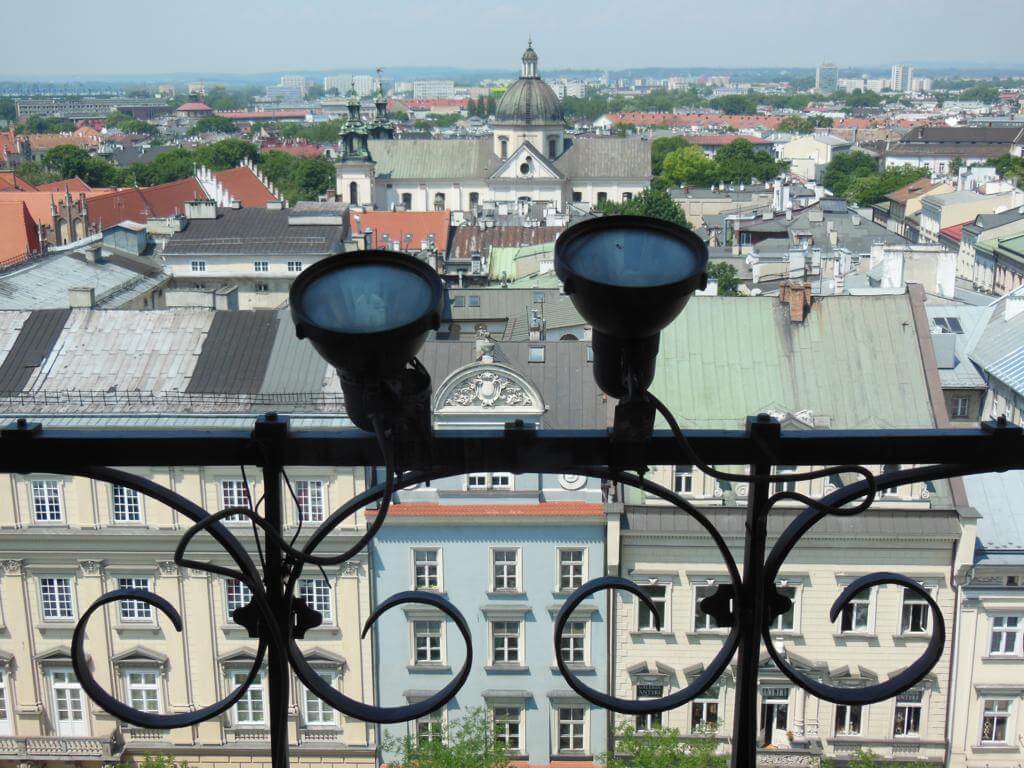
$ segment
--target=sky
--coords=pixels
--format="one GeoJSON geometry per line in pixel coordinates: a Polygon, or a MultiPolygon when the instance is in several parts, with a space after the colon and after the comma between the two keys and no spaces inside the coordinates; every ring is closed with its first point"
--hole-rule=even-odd
{"type": "Polygon", "coordinates": [[[143,74],[184,72],[259,73],[282,71],[367,69],[377,66],[439,66],[516,69],[528,36],[532,34],[542,69],[584,68],[811,66],[828,59],[842,67],[883,66],[896,62],[984,64],[1024,69],[1019,30],[1024,28],[1024,0],[889,0],[774,2],[763,0],[576,0],[517,0],[199,0],[156,3],[152,0],[104,0],[95,10],[77,0],[2,1],[5,33],[0,50],[0,80],[55,75],[143,74]]]}

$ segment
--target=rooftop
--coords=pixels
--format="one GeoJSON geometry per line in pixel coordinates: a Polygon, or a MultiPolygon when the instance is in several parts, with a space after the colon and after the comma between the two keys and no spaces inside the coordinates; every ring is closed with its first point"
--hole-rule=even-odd
{"type": "Polygon", "coordinates": [[[978,475],[967,475],[963,479],[969,503],[981,514],[977,524],[976,553],[1017,553],[1024,562],[1024,475],[1024,471],[1010,471],[1002,473],[990,473],[978,475]]]}
{"type": "Polygon", "coordinates": [[[389,249],[393,243],[399,243],[402,250],[419,250],[432,243],[439,253],[446,254],[448,249],[451,214],[447,210],[419,212],[403,211],[365,211],[358,213],[350,212],[350,228],[354,237],[358,237],[367,229],[372,229],[374,240],[373,247],[389,249]]]}
{"type": "Polygon", "coordinates": [[[286,254],[324,256],[344,252],[343,242],[348,238],[347,225],[305,224],[290,224],[290,213],[287,209],[271,210],[264,208],[219,208],[215,219],[192,219],[184,230],[173,235],[164,248],[164,256],[240,256],[286,254]]]}

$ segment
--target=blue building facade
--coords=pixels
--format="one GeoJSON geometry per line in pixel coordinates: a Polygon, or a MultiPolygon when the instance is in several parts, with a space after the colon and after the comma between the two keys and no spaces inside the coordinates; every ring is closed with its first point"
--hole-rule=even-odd
{"type": "MultiPolygon", "coordinates": [[[[607,712],[590,706],[569,687],[557,670],[553,634],[554,618],[570,592],[606,571],[605,514],[600,481],[576,476],[537,474],[482,473],[445,479],[402,492],[371,547],[374,604],[408,589],[434,591],[444,596],[464,614],[472,632],[473,664],[468,682],[446,708],[416,722],[382,727],[382,736],[428,738],[477,707],[487,709],[496,735],[506,743],[510,758],[540,765],[568,760],[588,761],[608,749],[607,712]]],[[[594,386],[584,343],[501,344],[482,341],[429,343],[421,356],[435,383],[435,429],[471,425],[498,425],[517,418],[538,426],[581,428],[606,426],[606,405],[594,386]]],[[[377,702],[387,707],[424,699],[447,684],[466,658],[459,630],[440,612],[427,606],[405,605],[391,610],[376,622],[375,637],[377,702]]],[[[609,678],[607,594],[599,593],[587,599],[572,616],[559,651],[586,684],[606,692],[609,678]]]]}

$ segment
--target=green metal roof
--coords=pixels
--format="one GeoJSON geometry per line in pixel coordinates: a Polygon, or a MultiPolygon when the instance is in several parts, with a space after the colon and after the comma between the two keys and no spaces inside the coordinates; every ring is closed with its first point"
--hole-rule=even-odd
{"type": "Polygon", "coordinates": [[[554,243],[542,243],[533,245],[521,246],[495,246],[491,248],[489,263],[489,277],[493,280],[501,280],[503,273],[509,279],[513,279],[515,274],[514,262],[520,258],[537,255],[552,251],[554,243]]]}
{"type": "Polygon", "coordinates": [[[678,417],[682,426],[705,428],[739,428],[747,416],[766,411],[789,414],[809,411],[816,428],[914,428],[935,426],[908,294],[877,296],[841,296],[816,299],[803,323],[791,322],[788,307],[771,297],[693,297],[679,318],[662,333],[657,373],[652,390],[678,417]]]}

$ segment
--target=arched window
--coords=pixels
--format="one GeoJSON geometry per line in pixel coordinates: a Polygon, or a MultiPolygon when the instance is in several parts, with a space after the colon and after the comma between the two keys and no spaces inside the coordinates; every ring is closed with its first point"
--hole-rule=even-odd
{"type": "Polygon", "coordinates": [[[557,137],[549,137],[548,144],[548,157],[552,159],[556,158],[557,150],[557,137]]]}
{"type": "Polygon", "coordinates": [[[471,209],[475,209],[479,203],[479,193],[475,192],[471,192],[469,195],[469,205],[471,209]]]}
{"type": "Polygon", "coordinates": [[[404,208],[408,211],[412,209],[412,193],[402,193],[402,204],[404,208]]]}
{"type": "Polygon", "coordinates": [[[500,157],[505,160],[508,156],[508,139],[504,137],[500,139],[500,157]]]}
{"type": "Polygon", "coordinates": [[[349,184],[349,203],[352,205],[358,205],[358,187],[357,182],[354,181],[349,184]]]}
{"type": "Polygon", "coordinates": [[[434,194],[434,211],[441,211],[445,209],[445,194],[440,192],[434,194]]]}
{"type": "Polygon", "coordinates": [[[560,339],[562,341],[578,341],[577,336],[571,333],[568,333],[563,335],[560,339]]]}

